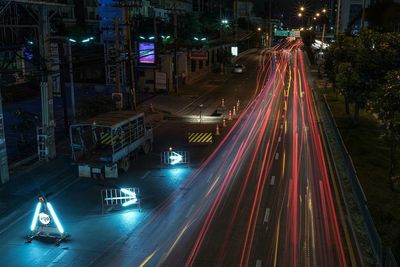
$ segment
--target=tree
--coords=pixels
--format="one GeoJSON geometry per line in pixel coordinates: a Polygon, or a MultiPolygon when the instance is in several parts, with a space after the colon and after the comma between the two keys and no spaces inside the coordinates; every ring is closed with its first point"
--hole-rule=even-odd
{"type": "Polygon", "coordinates": [[[393,177],[395,173],[397,165],[397,148],[400,142],[400,70],[395,70],[387,73],[385,77],[385,83],[381,86],[379,91],[375,94],[375,98],[373,102],[373,106],[374,110],[377,114],[382,123],[385,130],[385,136],[389,143],[390,147],[390,168],[389,173],[390,177],[393,177]]]}
{"type": "Polygon", "coordinates": [[[360,77],[358,72],[354,68],[351,63],[345,62],[347,63],[340,63],[338,67],[338,71],[336,75],[337,83],[339,87],[341,92],[344,96],[345,99],[346,113],[349,114],[349,103],[356,103],[356,106],[354,115],[354,119],[357,120],[358,116],[359,108],[364,100],[365,96],[362,92],[363,87],[360,81],[360,77]]]}

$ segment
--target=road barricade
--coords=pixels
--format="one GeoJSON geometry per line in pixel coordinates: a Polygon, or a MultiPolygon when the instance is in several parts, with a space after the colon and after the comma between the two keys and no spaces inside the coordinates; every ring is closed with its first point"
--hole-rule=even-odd
{"type": "Polygon", "coordinates": [[[189,145],[190,144],[200,144],[205,145],[212,144],[213,142],[213,133],[211,132],[189,132],[187,135],[189,145]]]}
{"type": "Polygon", "coordinates": [[[141,211],[139,193],[140,193],[139,188],[114,188],[110,189],[101,189],[102,210],[102,214],[109,211],[114,208],[118,207],[118,208],[130,206],[134,206],[140,209],[141,211]]]}
{"type": "Polygon", "coordinates": [[[161,152],[161,164],[166,165],[167,165],[188,164],[190,161],[189,152],[185,151],[175,151],[169,150],[171,151],[167,151],[161,152]]]}

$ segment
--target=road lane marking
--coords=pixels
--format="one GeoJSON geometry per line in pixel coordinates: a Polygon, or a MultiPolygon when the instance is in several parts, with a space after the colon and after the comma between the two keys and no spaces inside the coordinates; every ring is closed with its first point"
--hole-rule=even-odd
{"type": "Polygon", "coordinates": [[[148,171],[139,179],[145,179],[151,172],[152,171],[148,171]]]}
{"type": "Polygon", "coordinates": [[[59,264],[61,259],[63,258],[68,251],[69,250],[65,250],[57,256],[48,266],[47,264],[47,267],[51,267],[59,264]]]}
{"type": "Polygon", "coordinates": [[[144,267],[151,259],[156,253],[158,250],[158,249],[156,250],[145,259],[143,261],[139,266],[140,267],[144,267]]]}
{"type": "Polygon", "coordinates": [[[194,204],[192,204],[190,208],[185,217],[186,218],[188,218],[192,211],[194,207],[194,204]]]}
{"type": "Polygon", "coordinates": [[[207,197],[214,187],[220,178],[222,176],[218,176],[214,181],[213,183],[206,194],[205,197],[207,197]]]}
{"type": "Polygon", "coordinates": [[[268,222],[270,213],[270,208],[266,208],[264,219],[264,222],[268,222]]]}
{"type": "Polygon", "coordinates": [[[257,260],[256,263],[256,267],[261,267],[262,265],[262,261],[261,260],[257,260]]]}
{"type": "Polygon", "coordinates": [[[275,181],[275,176],[272,176],[271,179],[270,185],[274,185],[275,181]]]}
{"type": "Polygon", "coordinates": [[[279,158],[279,153],[276,153],[275,160],[278,160],[279,158]]]}

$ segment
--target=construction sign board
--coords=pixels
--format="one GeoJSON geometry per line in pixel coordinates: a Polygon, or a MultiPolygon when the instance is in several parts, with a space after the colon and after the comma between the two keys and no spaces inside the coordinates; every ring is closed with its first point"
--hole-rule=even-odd
{"type": "Polygon", "coordinates": [[[185,151],[170,151],[161,152],[161,163],[165,165],[170,165],[185,164],[189,163],[189,152],[185,151]]]}
{"type": "Polygon", "coordinates": [[[46,201],[41,195],[36,206],[30,229],[32,234],[27,238],[27,243],[31,242],[34,238],[39,237],[45,237],[52,238],[56,239],[56,244],[59,245],[62,240],[66,239],[69,235],[66,234],[62,225],[51,203],[46,201]]]}
{"type": "Polygon", "coordinates": [[[189,132],[187,138],[188,136],[188,143],[191,144],[203,144],[207,145],[208,144],[212,144],[213,140],[213,133],[211,132],[194,132],[196,133],[189,132]]]}

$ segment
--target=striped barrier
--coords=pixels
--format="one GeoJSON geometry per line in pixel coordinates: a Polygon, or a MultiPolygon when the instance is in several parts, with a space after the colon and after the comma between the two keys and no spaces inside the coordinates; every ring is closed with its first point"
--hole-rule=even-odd
{"type": "Polygon", "coordinates": [[[168,165],[187,164],[189,163],[189,152],[185,151],[171,151],[173,150],[169,151],[161,152],[161,164],[168,165]]]}
{"type": "Polygon", "coordinates": [[[189,131],[188,136],[188,143],[191,144],[212,144],[213,140],[213,135],[211,132],[207,132],[199,133],[200,132],[194,133],[190,133],[189,131]]]}
{"type": "Polygon", "coordinates": [[[101,144],[105,144],[110,145],[117,140],[118,136],[116,135],[115,134],[112,139],[111,136],[109,133],[102,133],[101,136],[100,140],[101,144]]]}

